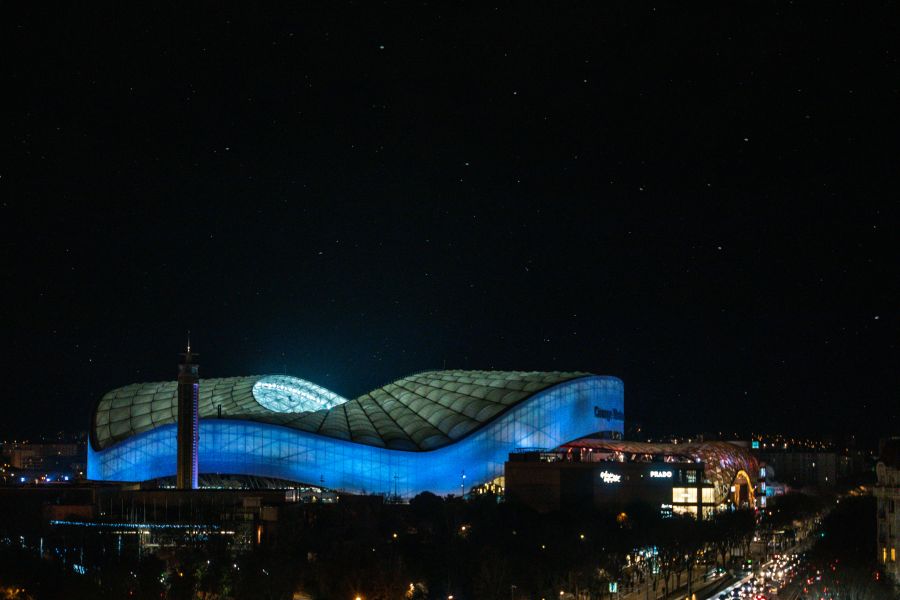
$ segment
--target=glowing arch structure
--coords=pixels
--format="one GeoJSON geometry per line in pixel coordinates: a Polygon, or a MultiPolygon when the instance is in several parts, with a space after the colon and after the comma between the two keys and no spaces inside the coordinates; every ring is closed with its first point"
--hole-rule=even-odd
{"type": "Polygon", "coordinates": [[[734,489],[731,495],[733,504],[736,506],[741,506],[741,501],[740,494],[742,486],[746,486],[748,497],[748,503],[751,507],[755,505],[754,482],[750,475],[743,469],[739,469],[736,473],[731,484],[734,489]]]}
{"type": "MultiPolygon", "coordinates": [[[[409,497],[425,490],[440,494],[456,493],[501,476],[508,454],[518,448],[550,448],[599,431],[623,433],[624,385],[618,378],[578,372],[431,371],[406,377],[349,401],[311,382],[285,376],[260,376],[205,380],[200,382],[200,469],[202,473],[254,475],[315,484],[351,492],[388,493],[409,497]]],[[[88,453],[88,478],[97,480],[140,481],[175,475],[177,404],[175,382],[126,385],[103,396],[93,412],[88,453]]]]}

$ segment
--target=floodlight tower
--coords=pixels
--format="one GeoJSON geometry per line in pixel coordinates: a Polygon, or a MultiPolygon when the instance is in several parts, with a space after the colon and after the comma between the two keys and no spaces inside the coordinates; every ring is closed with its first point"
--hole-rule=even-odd
{"type": "Polygon", "coordinates": [[[185,358],[179,366],[177,393],[178,397],[177,432],[177,475],[176,488],[181,489],[198,489],[198,483],[199,414],[198,410],[199,392],[199,365],[194,363],[193,359],[199,356],[191,352],[190,337],[188,337],[186,352],[181,355],[185,358]]]}

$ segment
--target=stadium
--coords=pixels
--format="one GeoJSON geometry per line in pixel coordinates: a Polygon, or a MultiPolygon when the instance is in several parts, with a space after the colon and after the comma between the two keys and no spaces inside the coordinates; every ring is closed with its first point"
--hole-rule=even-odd
{"type": "MultiPolygon", "coordinates": [[[[201,380],[199,387],[199,469],[202,474],[253,476],[320,486],[352,493],[380,493],[408,498],[426,490],[438,494],[457,494],[502,478],[508,454],[530,448],[553,448],[591,435],[622,438],[624,423],[624,385],[619,378],[580,372],[520,372],[440,370],[413,374],[350,400],[313,383],[283,374],[201,380]]],[[[87,476],[91,480],[141,482],[175,476],[177,447],[177,382],[135,383],[106,393],[92,410],[87,476]]]]}

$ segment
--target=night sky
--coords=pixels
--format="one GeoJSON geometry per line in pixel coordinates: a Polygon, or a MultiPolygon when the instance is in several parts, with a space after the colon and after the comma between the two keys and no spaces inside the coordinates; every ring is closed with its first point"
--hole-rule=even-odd
{"type": "Polygon", "coordinates": [[[91,404],[104,392],[127,383],[173,379],[188,329],[206,377],[288,372],[352,397],[413,372],[432,368],[582,370],[622,377],[626,387],[626,419],[661,433],[729,430],[878,435],[898,431],[900,255],[897,183],[900,166],[900,40],[890,2],[794,5],[785,2],[714,6],[548,2],[489,5],[334,3],[326,12],[295,2],[286,10],[223,7],[222,3],[141,10],[134,6],[5,4],[1,28],[5,149],[0,160],[3,294],[0,437],[87,429],[91,404]]]}

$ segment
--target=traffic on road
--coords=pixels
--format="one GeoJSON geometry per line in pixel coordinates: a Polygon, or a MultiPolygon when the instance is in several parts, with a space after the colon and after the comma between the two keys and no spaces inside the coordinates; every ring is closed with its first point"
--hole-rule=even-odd
{"type": "Polygon", "coordinates": [[[708,600],[781,600],[786,596],[780,595],[796,578],[803,569],[805,563],[803,554],[782,554],[775,557],[757,569],[752,571],[736,582],[708,600]]]}

